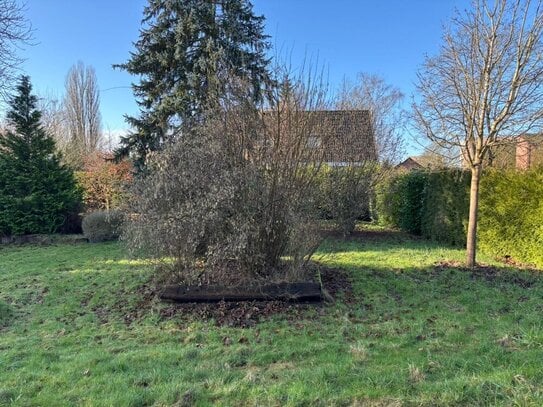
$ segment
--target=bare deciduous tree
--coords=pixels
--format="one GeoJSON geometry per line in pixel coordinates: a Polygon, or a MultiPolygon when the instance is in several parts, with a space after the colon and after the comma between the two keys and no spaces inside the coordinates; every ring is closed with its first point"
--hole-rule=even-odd
{"type": "Polygon", "coordinates": [[[86,66],[81,62],[79,62],[71,68],[66,78],[66,93],[64,98],[63,109],[65,117],[65,121],[70,139],[70,152],[77,158],[88,154],[100,148],[103,139],[100,106],[100,99],[99,88],[95,71],[92,66],[86,66]]]}
{"type": "Polygon", "coordinates": [[[69,139],[67,131],[64,111],[61,98],[53,92],[46,92],[38,96],[38,108],[41,113],[42,111],[41,124],[46,132],[52,137],[54,138],[58,147],[64,154],[68,146],[69,139]]]}
{"type": "Polygon", "coordinates": [[[5,100],[8,98],[17,74],[17,70],[22,60],[17,53],[19,47],[31,40],[31,28],[29,23],[24,16],[24,8],[15,0],[0,0],[0,98],[5,100]]]}
{"type": "Polygon", "coordinates": [[[401,106],[404,96],[401,90],[389,84],[381,77],[375,74],[359,73],[355,81],[344,80],[336,105],[338,109],[347,110],[368,110],[371,115],[371,124],[374,134],[378,161],[382,163],[392,163],[397,161],[403,152],[403,140],[401,132],[404,125],[404,114],[401,106]]]}
{"type": "Polygon", "coordinates": [[[376,75],[364,73],[359,73],[355,81],[344,81],[336,102],[336,107],[341,110],[367,111],[369,115],[369,126],[372,135],[365,140],[366,146],[362,149],[354,150],[350,140],[344,139],[343,150],[348,151],[358,151],[358,154],[351,155],[349,160],[345,162],[342,168],[333,170],[330,174],[331,185],[328,189],[328,199],[333,212],[332,216],[344,235],[349,234],[354,231],[356,221],[360,216],[369,215],[375,186],[388,172],[392,168],[390,164],[397,161],[403,151],[403,140],[401,132],[404,122],[404,116],[401,106],[403,95],[399,89],[386,83],[384,79],[376,75]]]}
{"type": "Polygon", "coordinates": [[[476,242],[479,184],[485,158],[490,148],[501,144],[513,142],[526,133],[540,131],[543,124],[543,16],[541,0],[473,0],[471,10],[460,13],[452,20],[451,27],[445,31],[440,52],[437,56],[427,58],[418,76],[417,89],[421,96],[420,103],[413,104],[415,116],[422,132],[432,141],[444,146],[461,148],[464,161],[471,171],[470,207],[467,240],[467,266],[474,267],[476,260],[476,242]]]}

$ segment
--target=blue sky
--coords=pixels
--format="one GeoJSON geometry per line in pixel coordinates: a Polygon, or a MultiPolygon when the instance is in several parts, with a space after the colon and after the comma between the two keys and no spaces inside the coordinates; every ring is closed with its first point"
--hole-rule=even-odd
{"type": "MultiPolygon", "coordinates": [[[[307,56],[318,59],[328,69],[330,85],[337,86],[345,76],[353,78],[360,71],[380,74],[390,83],[400,88],[407,96],[406,103],[412,93],[417,70],[423,62],[425,54],[434,54],[438,49],[443,24],[447,22],[456,8],[461,9],[469,7],[469,0],[253,0],[255,12],[266,16],[266,29],[275,47],[289,53],[293,65],[297,65],[307,56]]],[[[63,92],[65,75],[71,66],[80,60],[96,69],[101,91],[101,106],[105,130],[116,131],[127,128],[122,115],[138,113],[130,87],[133,78],[126,73],[113,70],[111,64],[125,62],[137,38],[145,0],[26,0],[28,17],[34,28],[35,45],[25,49],[22,54],[26,59],[22,69],[31,76],[35,89],[40,93],[60,96],[63,92]]]]}

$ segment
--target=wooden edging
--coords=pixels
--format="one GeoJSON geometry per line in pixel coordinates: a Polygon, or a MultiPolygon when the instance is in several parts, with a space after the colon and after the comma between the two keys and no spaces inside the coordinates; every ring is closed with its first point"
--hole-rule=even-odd
{"type": "Polygon", "coordinates": [[[225,287],[223,286],[177,286],[173,285],[164,287],[160,295],[161,299],[179,302],[208,302],[231,301],[265,301],[278,300],[296,302],[308,302],[321,301],[323,297],[320,284],[316,283],[302,282],[300,283],[281,283],[256,286],[225,287]]]}

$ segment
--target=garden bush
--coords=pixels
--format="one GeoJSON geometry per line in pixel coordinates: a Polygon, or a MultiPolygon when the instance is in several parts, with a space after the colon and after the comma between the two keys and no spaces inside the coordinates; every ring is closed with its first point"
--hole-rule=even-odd
{"type": "Polygon", "coordinates": [[[106,210],[107,211],[118,208],[122,205],[125,191],[132,179],[132,175],[133,167],[127,159],[116,163],[113,159],[113,154],[105,152],[96,152],[85,158],[82,170],[75,173],[77,181],[83,192],[83,201],[86,211],[106,210]]]}
{"type": "Polygon", "coordinates": [[[318,174],[318,186],[319,190],[317,203],[321,218],[332,221],[336,229],[346,236],[352,233],[358,220],[370,221],[372,217],[371,208],[371,202],[373,193],[372,182],[373,177],[369,169],[355,166],[339,167],[331,167],[327,165],[323,165],[318,174]]]}
{"type": "Polygon", "coordinates": [[[83,218],[82,225],[83,232],[86,238],[92,243],[114,240],[119,238],[123,221],[123,214],[119,211],[115,210],[113,211],[101,211],[91,212],[83,218]]]}
{"type": "MultiPolygon", "coordinates": [[[[128,210],[130,214],[123,236],[132,252],[138,254],[145,253],[158,259],[170,259],[161,269],[186,283],[202,284],[219,283],[229,285],[240,284],[248,281],[297,280],[305,278],[304,265],[321,241],[313,196],[318,188],[313,181],[315,169],[300,164],[305,158],[303,151],[296,153],[286,130],[280,129],[279,137],[284,137],[284,149],[271,149],[262,152],[263,147],[242,146],[250,139],[235,129],[231,130],[221,122],[209,118],[206,124],[186,130],[187,137],[183,137],[148,159],[146,172],[136,177],[130,192],[134,199],[128,199],[128,210]]],[[[257,125],[258,120],[230,113],[229,120],[238,120],[248,127],[257,125]]],[[[254,130],[265,134],[270,124],[263,122],[263,128],[254,130]]]]}

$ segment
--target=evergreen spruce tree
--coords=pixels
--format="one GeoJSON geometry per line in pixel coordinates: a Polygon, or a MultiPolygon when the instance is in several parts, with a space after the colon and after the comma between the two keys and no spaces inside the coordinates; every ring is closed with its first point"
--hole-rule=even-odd
{"type": "Polygon", "coordinates": [[[147,153],[158,149],[174,135],[179,133],[181,125],[190,126],[203,120],[205,112],[210,111],[220,103],[220,98],[228,93],[228,86],[236,81],[249,84],[249,98],[257,101],[261,98],[263,86],[269,82],[267,51],[269,47],[268,38],[263,32],[264,17],[254,15],[250,0],[150,0],[144,11],[143,26],[139,39],[135,44],[136,49],[127,63],[116,66],[142,78],[139,83],[132,85],[140,108],[140,117],[127,117],[127,121],[136,131],[121,140],[121,147],[117,152],[118,156],[131,154],[139,165],[143,164],[147,153]]]}
{"type": "Polygon", "coordinates": [[[43,129],[40,124],[41,113],[36,109],[37,97],[31,94],[31,84],[28,76],[22,76],[17,88],[17,95],[12,98],[7,118],[10,129],[6,134],[0,135],[0,235],[18,235],[34,233],[52,233],[58,231],[72,214],[78,209],[81,197],[75,182],[73,172],[60,163],[60,158],[55,148],[55,142],[43,129]]]}

